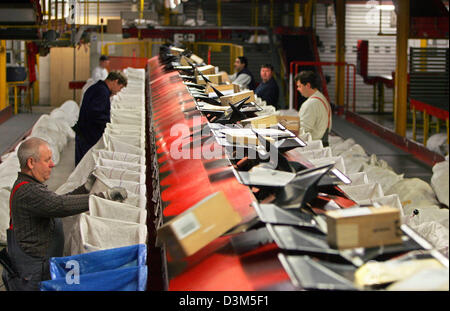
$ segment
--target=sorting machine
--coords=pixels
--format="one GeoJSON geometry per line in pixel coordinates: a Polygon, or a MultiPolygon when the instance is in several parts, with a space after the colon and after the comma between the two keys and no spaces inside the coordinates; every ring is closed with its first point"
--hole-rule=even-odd
{"type": "MultiPolygon", "coordinates": [[[[160,251],[161,259],[157,268],[150,271],[149,281],[161,280],[162,288],[170,290],[253,290],[356,289],[353,280],[356,269],[370,260],[385,260],[415,250],[431,250],[432,246],[418,236],[409,227],[402,225],[403,244],[363,249],[338,250],[330,247],[326,239],[325,211],[332,209],[344,209],[358,206],[338,186],[352,181],[330,165],[315,167],[292,149],[305,147],[308,143],[301,140],[281,124],[277,125],[275,140],[269,141],[264,130],[250,129],[259,141],[255,146],[234,145],[224,140],[224,132],[230,129],[242,127],[239,121],[253,116],[259,109],[257,104],[245,100],[231,104],[225,111],[203,109],[204,103],[215,104],[204,90],[204,86],[195,84],[196,65],[181,66],[179,62],[181,55],[171,55],[169,46],[161,46],[160,55],[149,59],[147,66],[148,83],[147,100],[148,132],[150,145],[149,160],[152,165],[152,212],[151,220],[155,226],[150,246],[160,251]],[[157,240],[156,229],[172,218],[182,213],[206,197],[218,191],[223,191],[233,208],[242,218],[242,222],[192,255],[181,259],[174,259],[157,240]]],[[[429,251],[427,256],[434,256],[448,265],[448,259],[443,259],[433,251],[429,251]]],[[[216,102],[221,94],[216,92],[216,102]]]]}

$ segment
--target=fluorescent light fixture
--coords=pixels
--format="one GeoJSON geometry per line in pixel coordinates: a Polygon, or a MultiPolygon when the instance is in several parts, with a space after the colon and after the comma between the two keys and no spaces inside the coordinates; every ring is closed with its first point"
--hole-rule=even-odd
{"type": "Polygon", "coordinates": [[[393,11],[395,10],[395,6],[393,5],[377,5],[377,10],[389,11],[393,11]]]}

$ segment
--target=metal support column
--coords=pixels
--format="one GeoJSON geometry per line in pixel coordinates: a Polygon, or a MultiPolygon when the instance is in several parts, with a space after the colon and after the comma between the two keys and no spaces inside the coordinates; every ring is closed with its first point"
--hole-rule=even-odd
{"type": "Polygon", "coordinates": [[[423,128],[423,145],[426,146],[428,140],[429,130],[429,116],[426,111],[423,111],[423,117],[424,121],[423,128]]]}
{"type": "Polygon", "coordinates": [[[300,27],[300,3],[294,3],[294,27],[300,27]]]}
{"type": "Polygon", "coordinates": [[[4,40],[0,40],[0,111],[4,109],[8,105],[7,100],[6,93],[7,89],[6,84],[6,41],[4,40]]]}
{"type": "MultiPolygon", "coordinates": [[[[217,0],[217,25],[218,27],[222,27],[222,15],[221,4],[222,0],[217,0]]],[[[220,40],[222,37],[222,33],[220,29],[218,31],[218,39],[220,40]]]]}
{"type": "MultiPolygon", "coordinates": [[[[346,19],[345,12],[346,0],[336,0],[336,26],[337,24],[336,33],[336,62],[341,63],[345,63],[345,29],[346,19]]],[[[345,70],[344,66],[336,66],[336,72],[335,97],[336,105],[340,107],[344,107],[345,89],[345,70]]]]}
{"type": "Polygon", "coordinates": [[[409,0],[399,0],[397,3],[399,7],[398,13],[397,24],[396,49],[396,64],[395,87],[395,101],[394,105],[395,113],[395,130],[398,135],[405,137],[406,135],[407,111],[407,86],[408,50],[409,24],[410,13],[409,12],[409,0]]]}

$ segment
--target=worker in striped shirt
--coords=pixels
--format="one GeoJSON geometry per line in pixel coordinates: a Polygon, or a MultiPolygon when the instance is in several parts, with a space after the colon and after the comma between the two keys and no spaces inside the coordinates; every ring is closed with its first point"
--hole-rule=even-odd
{"type": "MultiPolygon", "coordinates": [[[[49,190],[44,182],[49,179],[54,165],[52,158],[52,152],[48,144],[45,140],[32,136],[21,144],[17,152],[21,170],[13,186],[10,197],[10,226],[7,232],[7,250],[11,265],[9,270],[15,270],[12,276],[5,268],[2,278],[8,290],[39,290],[39,282],[50,279],[49,264],[49,257],[62,257],[64,245],[64,233],[62,229],[62,223],[60,218],[79,214],[89,210],[89,193],[95,181],[95,176],[91,174],[85,183],[70,193],[63,195],[59,195],[49,190]]],[[[115,187],[107,191],[93,194],[102,198],[117,201],[124,201],[127,197],[127,190],[121,187],[115,187]]]]}

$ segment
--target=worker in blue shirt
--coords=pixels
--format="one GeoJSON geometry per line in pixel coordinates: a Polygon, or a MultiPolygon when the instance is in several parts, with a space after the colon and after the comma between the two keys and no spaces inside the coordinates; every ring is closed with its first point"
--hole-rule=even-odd
{"type": "Polygon", "coordinates": [[[127,85],[127,78],[122,72],[114,71],[109,73],[105,80],[100,80],[86,90],[83,98],[77,123],[74,127],[76,133],[75,150],[75,165],[77,165],[90,148],[95,145],[102,136],[107,123],[110,123],[110,110],[111,108],[110,97],[121,91],[121,89],[127,85]]]}
{"type": "Polygon", "coordinates": [[[265,64],[261,66],[260,74],[262,82],[258,86],[255,91],[255,94],[263,100],[269,105],[274,106],[277,110],[280,108],[278,104],[279,93],[279,89],[277,84],[273,76],[274,70],[273,66],[270,64],[265,64]]]}

